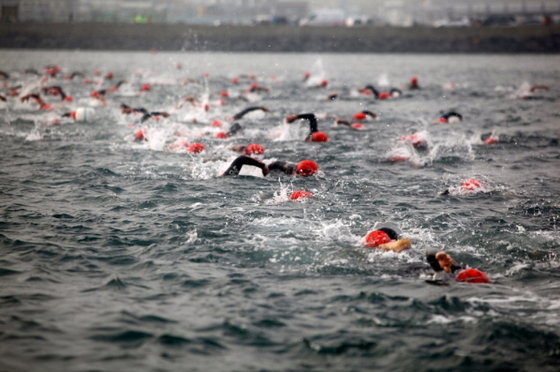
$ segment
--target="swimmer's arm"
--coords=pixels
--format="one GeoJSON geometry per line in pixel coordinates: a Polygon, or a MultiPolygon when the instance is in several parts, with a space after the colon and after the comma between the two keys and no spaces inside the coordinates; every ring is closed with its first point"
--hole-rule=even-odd
{"type": "Polygon", "coordinates": [[[289,175],[291,175],[295,173],[295,168],[293,164],[287,162],[281,161],[276,161],[270,164],[269,163],[268,169],[269,171],[278,170],[289,175]]]}
{"type": "Polygon", "coordinates": [[[411,243],[410,239],[406,238],[379,245],[377,248],[387,251],[402,252],[403,250],[410,249],[411,247],[411,243]]]}
{"type": "Polygon", "coordinates": [[[238,175],[243,165],[249,165],[257,167],[261,169],[264,177],[269,173],[268,167],[262,162],[256,159],[252,158],[248,156],[242,155],[235,159],[228,168],[221,176],[229,176],[238,175]]]}

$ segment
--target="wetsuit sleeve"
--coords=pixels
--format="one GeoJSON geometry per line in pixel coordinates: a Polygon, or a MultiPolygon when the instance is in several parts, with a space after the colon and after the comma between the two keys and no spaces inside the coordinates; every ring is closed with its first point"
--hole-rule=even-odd
{"type": "Polygon", "coordinates": [[[238,120],[240,119],[248,113],[252,111],[260,109],[260,107],[249,107],[234,115],[233,118],[234,120],[238,120]]]}
{"type": "Polygon", "coordinates": [[[296,165],[295,164],[282,161],[276,161],[268,165],[269,170],[272,171],[280,171],[284,173],[289,175],[294,174],[296,169],[296,165]]]}
{"type": "Polygon", "coordinates": [[[239,174],[243,165],[249,165],[257,167],[261,169],[265,168],[266,166],[264,163],[256,159],[252,158],[248,156],[242,155],[235,159],[228,168],[221,176],[234,176],[239,174]]]}
{"type": "Polygon", "coordinates": [[[313,113],[308,113],[306,114],[301,114],[296,117],[299,119],[304,119],[308,121],[310,126],[310,133],[314,133],[318,131],[318,123],[316,117],[313,113]]]}

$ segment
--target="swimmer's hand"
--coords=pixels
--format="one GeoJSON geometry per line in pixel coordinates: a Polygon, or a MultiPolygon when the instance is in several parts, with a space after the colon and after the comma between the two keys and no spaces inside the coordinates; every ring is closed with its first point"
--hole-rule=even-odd
{"type": "Polygon", "coordinates": [[[292,123],[296,120],[298,119],[298,115],[290,115],[285,118],[287,123],[292,123]]]}
{"type": "Polygon", "coordinates": [[[379,245],[380,246],[376,247],[386,251],[393,251],[398,253],[411,248],[411,243],[410,239],[406,238],[398,240],[379,245]]]}
{"type": "Polygon", "coordinates": [[[269,173],[270,172],[268,167],[269,166],[265,165],[264,166],[262,169],[262,173],[265,178],[269,173]]]}

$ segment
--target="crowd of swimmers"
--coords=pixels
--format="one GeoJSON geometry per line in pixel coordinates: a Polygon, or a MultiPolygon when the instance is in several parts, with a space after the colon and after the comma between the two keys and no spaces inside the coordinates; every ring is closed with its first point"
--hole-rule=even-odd
{"type": "MultiPolygon", "coordinates": [[[[278,161],[266,163],[254,156],[264,154],[264,148],[258,144],[235,145],[231,149],[240,153],[220,176],[225,177],[237,176],[243,167],[255,167],[261,170],[263,177],[276,173],[292,176],[310,177],[318,174],[319,166],[315,161],[307,159],[298,162],[278,161]]],[[[0,81],[4,82],[0,100],[5,102],[12,97],[17,97],[20,101],[35,104],[41,110],[50,111],[54,108],[44,97],[57,97],[61,102],[70,103],[75,100],[58,84],[46,85],[47,82],[61,76],[62,69],[54,65],[45,66],[43,74],[30,68],[23,73],[40,76],[42,84],[37,89],[22,94],[22,85],[11,84],[10,74],[0,71],[0,81]]],[[[434,273],[434,278],[427,281],[432,284],[445,285],[452,281],[475,283],[490,283],[488,276],[479,270],[459,266],[446,251],[428,250],[425,256],[434,273]]],[[[413,248],[410,239],[401,237],[395,229],[388,227],[381,227],[367,233],[363,239],[363,247],[398,253],[413,248]]],[[[284,119],[285,123],[292,124],[299,122],[307,124],[310,129],[304,139],[308,142],[326,142],[330,139],[327,134],[319,130],[318,118],[313,112],[287,115],[284,119]]],[[[248,106],[228,119],[231,123],[227,132],[217,132],[216,138],[229,138],[243,131],[243,126],[237,122],[249,114],[258,112],[265,114],[270,111],[266,106],[248,106]]],[[[142,107],[132,107],[122,102],[120,108],[121,115],[135,115],[137,124],[141,125],[151,120],[170,117],[170,113],[162,110],[153,111],[142,107]]],[[[337,117],[333,117],[335,125],[348,127],[353,130],[362,130],[366,121],[378,119],[378,115],[368,110],[362,110],[354,115],[350,120],[337,117]]],[[[396,87],[382,92],[369,84],[357,90],[362,94],[381,100],[397,98],[403,94],[402,90],[396,87]]],[[[118,91],[127,81],[121,80],[103,89],[94,89],[89,96],[101,105],[107,105],[107,96],[112,92],[118,91]]],[[[190,143],[179,137],[168,149],[185,148],[192,153],[200,153],[206,149],[202,143],[190,143]]],[[[434,122],[447,124],[463,121],[463,116],[454,110],[442,113],[434,122]]],[[[191,96],[185,96],[175,107],[180,108],[186,104],[209,111],[209,104],[191,96]]],[[[472,179],[465,182],[458,188],[465,192],[484,192],[484,185],[478,180],[472,179]]],[[[415,148],[422,149],[428,145],[420,133],[402,136],[402,141],[409,141],[415,148]]],[[[60,116],[75,119],[86,118],[89,111],[83,109],[64,113],[60,116]]],[[[291,200],[301,200],[314,196],[311,192],[304,190],[297,190],[290,195],[291,200]]],[[[249,93],[267,93],[270,89],[253,82],[245,92],[249,93]]],[[[77,78],[87,83],[91,82],[80,71],[66,74],[65,79],[71,81],[77,78]]],[[[549,86],[539,85],[529,86],[528,94],[519,98],[528,99],[536,90],[549,90],[549,86]]],[[[416,90],[421,89],[418,78],[414,76],[403,89],[416,90]]],[[[134,139],[138,141],[147,141],[145,128],[135,129],[134,139]]],[[[108,72],[101,78],[106,82],[111,82],[114,77],[113,72],[108,72]]],[[[340,98],[339,92],[332,92],[327,97],[328,101],[340,98]]],[[[150,84],[142,84],[139,90],[148,93],[152,88],[150,84]]],[[[315,87],[327,88],[328,80],[321,80],[315,87]]],[[[255,79],[249,76],[232,79],[232,83],[238,84],[241,79],[255,79]]],[[[491,136],[483,143],[492,144],[497,142],[497,138],[491,136]]],[[[229,92],[223,90],[220,95],[222,99],[231,98],[229,92]]],[[[453,192],[448,188],[440,194],[447,195],[453,192]]],[[[305,73],[304,82],[308,82],[311,74],[305,73]]],[[[221,122],[215,121],[212,126],[222,126],[221,122]]],[[[195,80],[183,81],[184,84],[196,82],[195,80]]],[[[96,71],[95,76],[102,75],[96,71]]]]}

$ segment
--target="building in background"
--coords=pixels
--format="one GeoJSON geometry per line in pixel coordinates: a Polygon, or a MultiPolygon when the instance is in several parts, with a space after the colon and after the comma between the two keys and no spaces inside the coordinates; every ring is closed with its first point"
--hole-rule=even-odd
{"type": "Polygon", "coordinates": [[[18,21],[19,17],[18,13],[19,11],[18,0],[0,0],[0,22],[14,22],[18,21]]]}
{"type": "Polygon", "coordinates": [[[486,24],[492,20],[515,19],[518,24],[525,18],[528,25],[531,17],[536,19],[546,17],[552,19],[560,17],[560,0],[494,0],[490,2],[483,0],[290,0],[0,0],[0,21],[5,22],[113,22],[215,24],[244,24],[265,23],[298,24],[301,19],[308,18],[322,9],[328,9],[342,13],[353,22],[344,22],[348,25],[389,24],[399,26],[409,26],[417,24],[434,25],[451,25],[486,24]]]}

